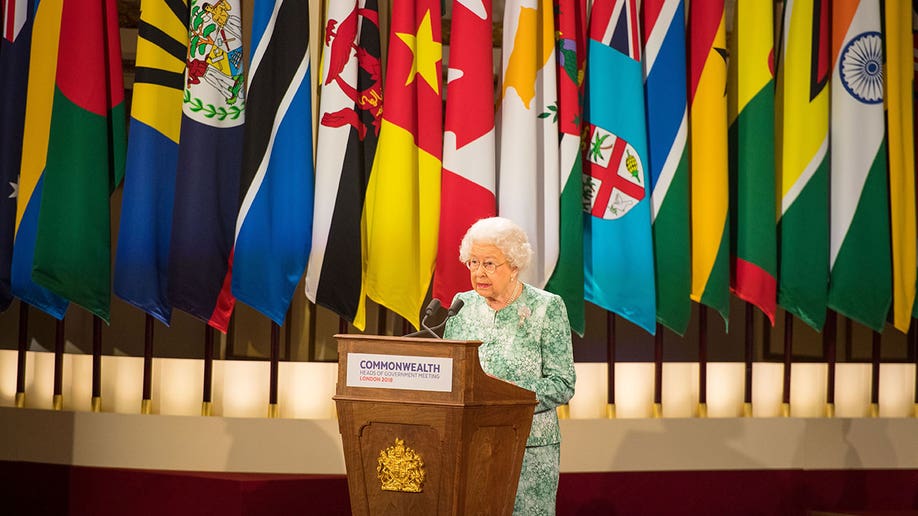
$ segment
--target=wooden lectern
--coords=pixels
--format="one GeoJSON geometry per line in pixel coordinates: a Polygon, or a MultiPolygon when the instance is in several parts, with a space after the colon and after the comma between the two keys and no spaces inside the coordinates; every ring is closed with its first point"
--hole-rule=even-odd
{"type": "Polygon", "coordinates": [[[453,341],[437,339],[355,335],[335,335],[338,341],[339,367],[335,399],[344,451],[352,515],[512,515],[522,460],[536,402],[534,393],[485,374],[479,364],[477,341],[453,341]]]}

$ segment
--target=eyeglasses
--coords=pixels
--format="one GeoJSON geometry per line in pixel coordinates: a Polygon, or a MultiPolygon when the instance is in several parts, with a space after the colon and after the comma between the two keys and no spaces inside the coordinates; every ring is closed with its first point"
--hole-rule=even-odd
{"type": "Polygon", "coordinates": [[[494,272],[498,267],[503,265],[508,262],[505,262],[497,264],[493,262],[489,261],[481,262],[475,259],[471,259],[465,263],[470,271],[476,271],[479,267],[483,268],[485,272],[489,274],[494,272]]]}

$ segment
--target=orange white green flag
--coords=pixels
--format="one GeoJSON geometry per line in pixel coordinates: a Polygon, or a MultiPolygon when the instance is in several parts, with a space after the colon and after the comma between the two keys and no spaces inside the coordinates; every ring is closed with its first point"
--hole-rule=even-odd
{"type": "Polygon", "coordinates": [[[691,163],[692,275],[691,299],[716,309],[727,322],[729,314],[729,257],[728,206],[729,200],[727,142],[727,112],[726,83],[727,75],[724,0],[711,0],[691,3],[689,11],[689,105],[691,163]]]}
{"type": "Polygon", "coordinates": [[[376,155],[367,190],[364,212],[366,223],[365,287],[368,296],[381,305],[390,308],[418,328],[420,310],[431,280],[436,255],[439,213],[442,143],[441,16],[439,0],[407,0],[394,3],[392,7],[385,92],[386,100],[376,155]]]}
{"type": "Polygon", "coordinates": [[[732,261],[731,290],[740,298],[758,307],[774,325],[776,307],[777,269],[774,185],[775,181],[774,134],[774,8],[772,0],[746,0],[736,4],[730,50],[730,73],[728,98],[730,125],[728,134],[730,145],[730,186],[733,211],[731,218],[731,257],[732,261]]]}
{"type": "Polygon", "coordinates": [[[912,86],[914,71],[914,56],[912,30],[912,5],[908,2],[886,2],[884,15],[886,48],[886,95],[888,138],[889,193],[890,197],[893,295],[892,320],[894,327],[904,333],[908,331],[911,321],[916,289],[916,210],[914,130],[912,86]]]}
{"type": "Polygon", "coordinates": [[[832,11],[832,42],[833,64],[831,93],[830,222],[830,265],[829,308],[877,331],[882,331],[891,301],[891,285],[889,211],[887,184],[883,70],[883,42],[879,0],[835,0],[832,11]]]}
{"type": "Polygon", "coordinates": [[[794,1],[785,4],[781,45],[779,54],[776,103],[777,119],[777,172],[776,184],[779,203],[778,237],[779,241],[778,304],[786,310],[817,330],[821,330],[825,322],[827,301],[829,252],[828,215],[829,76],[831,71],[829,48],[829,0],[794,1]]]}
{"type": "Polygon", "coordinates": [[[557,89],[553,3],[546,0],[506,0],[503,25],[503,57],[498,119],[499,151],[497,190],[499,215],[512,219],[526,231],[533,249],[532,263],[521,279],[540,288],[545,286],[557,263],[559,251],[559,213],[561,185],[559,157],[559,131],[557,121],[557,89]]]}

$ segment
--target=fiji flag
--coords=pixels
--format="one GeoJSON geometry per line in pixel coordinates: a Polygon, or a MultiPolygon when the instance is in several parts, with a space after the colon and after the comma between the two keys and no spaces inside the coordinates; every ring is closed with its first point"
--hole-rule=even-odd
{"type": "Polygon", "coordinates": [[[305,268],[310,248],[313,211],[313,184],[310,81],[308,38],[308,4],[299,0],[257,0],[254,7],[253,30],[254,51],[252,56],[248,97],[250,112],[245,128],[241,190],[243,197],[236,225],[236,237],[233,258],[232,291],[235,297],[263,313],[279,325],[283,323],[292,296],[305,268]]]}
{"type": "Polygon", "coordinates": [[[182,117],[183,77],[188,40],[187,21],[187,7],[182,0],[143,0],[139,30],[130,128],[114,281],[115,295],[169,325],[172,310],[167,295],[168,262],[179,138],[182,117]]]}
{"type": "Polygon", "coordinates": [[[230,292],[230,265],[239,201],[243,129],[245,107],[241,7],[240,0],[219,0],[208,2],[191,0],[188,27],[189,42],[186,62],[184,100],[169,257],[168,296],[174,307],[183,310],[225,333],[235,304],[235,299],[230,292]]]}
{"type": "Polygon", "coordinates": [[[30,47],[30,60],[43,65],[29,70],[28,86],[22,147],[22,158],[18,184],[14,252],[12,257],[11,280],[13,295],[32,306],[42,310],[58,319],[63,319],[69,302],[33,281],[31,273],[37,237],[38,215],[43,189],[43,174],[46,166],[58,56],[63,0],[42,0],[36,7],[32,31],[33,36],[30,47]]]}
{"type": "Polygon", "coordinates": [[[655,330],[656,314],[649,186],[646,180],[647,146],[637,1],[633,0],[599,0],[593,4],[588,51],[584,173],[584,208],[589,214],[584,223],[585,295],[587,300],[605,309],[616,312],[653,334],[655,330]]]}
{"type": "Polygon", "coordinates": [[[32,2],[25,0],[2,0],[2,37],[0,41],[0,147],[3,151],[0,155],[0,310],[5,310],[12,300],[10,273],[16,215],[17,192],[24,128],[29,65],[29,53],[31,40],[33,15],[32,2]]]}

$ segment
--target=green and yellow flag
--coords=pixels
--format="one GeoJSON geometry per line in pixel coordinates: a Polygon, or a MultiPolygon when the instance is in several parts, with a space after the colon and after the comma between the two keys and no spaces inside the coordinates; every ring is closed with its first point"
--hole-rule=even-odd
{"type": "Polygon", "coordinates": [[[822,330],[826,315],[829,267],[828,209],[829,81],[831,71],[829,49],[828,0],[811,0],[785,4],[781,50],[779,54],[777,94],[776,98],[777,166],[776,180],[779,252],[778,279],[778,304],[817,330],[822,330]]]}

